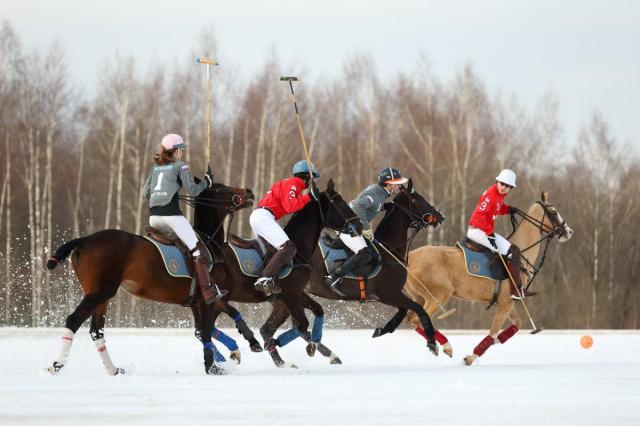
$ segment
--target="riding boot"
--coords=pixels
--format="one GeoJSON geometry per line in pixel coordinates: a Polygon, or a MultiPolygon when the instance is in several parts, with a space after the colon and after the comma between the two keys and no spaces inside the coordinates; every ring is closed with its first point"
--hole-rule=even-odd
{"type": "MultiPolygon", "coordinates": [[[[337,294],[344,297],[346,296],[342,288],[342,278],[353,271],[361,268],[371,262],[373,258],[373,254],[370,248],[367,247],[352,255],[341,264],[335,268],[333,273],[325,276],[325,283],[337,294]]],[[[380,300],[374,295],[375,300],[380,300]]]]}
{"type": "Polygon", "coordinates": [[[281,293],[281,289],[277,285],[274,279],[278,274],[280,270],[292,260],[296,253],[296,249],[294,243],[288,239],[272,257],[261,273],[261,277],[254,283],[254,288],[259,291],[263,292],[268,295],[281,293]]]}
{"type": "Polygon", "coordinates": [[[193,265],[195,274],[202,294],[205,302],[208,305],[223,297],[227,294],[226,290],[222,292],[218,291],[215,287],[210,284],[208,271],[207,270],[206,258],[200,255],[193,257],[193,265]]]}
{"type": "Polygon", "coordinates": [[[507,266],[510,273],[514,280],[514,284],[518,287],[519,293],[513,285],[510,286],[511,290],[511,298],[515,300],[520,300],[525,297],[535,295],[538,293],[526,291],[523,286],[521,277],[520,262],[521,257],[519,248],[512,244],[507,254],[505,257],[507,262],[507,266]]]}

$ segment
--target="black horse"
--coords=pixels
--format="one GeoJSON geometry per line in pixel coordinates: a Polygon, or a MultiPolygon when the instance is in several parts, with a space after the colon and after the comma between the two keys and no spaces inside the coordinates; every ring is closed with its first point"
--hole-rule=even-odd
{"type": "MultiPolygon", "coordinates": [[[[418,316],[427,336],[429,350],[437,356],[438,352],[435,337],[435,331],[428,315],[421,305],[408,298],[402,291],[407,278],[406,265],[406,258],[410,242],[419,230],[431,225],[436,227],[445,220],[444,215],[427,202],[414,188],[410,179],[407,188],[402,187],[399,193],[392,201],[385,204],[386,213],[375,231],[375,241],[382,259],[382,268],[378,274],[367,281],[367,288],[373,287],[378,295],[381,303],[399,308],[390,325],[376,329],[373,338],[394,331],[390,328],[398,321],[402,321],[408,310],[414,311],[418,316]],[[386,250],[390,250],[396,258],[404,260],[404,265],[399,264],[386,250]],[[415,231],[407,239],[407,232],[410,228],[415,231]]],[[[342,287],[345,296],[340,296],[327,286],[323,278],[327,273],[321,251],[316,249],[312,257],[313,266],[309,282],[305,289],[309,293],[326,299],[356,301],[361,300],[361,289],[359,280],[343,278],[342,287]]],[[[266,345],[270,347],[270,353],[276,365],[282,366],[284,362],[274,347],[283,346],[291,340],[285,335],[285,341],[273,338],[274,333],[286,320],[289,316],[284,306],[274,302],[272,312],[260,331],[266,345]]],[[[322,307],[305,293],[304,306],[313,312],[316,318],[323,317],[324,313],[322,307]]],[[[340,363],[340,359],[324,345],[319,345],[318,349],[324,356],[329,357],[332,363],[340,363]]]]}
{"type": "MultiPolygon", "coordinates": [[[[59,247],[46,266],[51,270],[73,253],[72,264],[84,294],[82,301],[66,319],[61,351],[58,357],[48,369],[52,373],[57,373],[66,362],[74,335],[84,321],[91,315],[90,334],[95,343],[108,374],[121,374],[125,371],[113,365],[104,342],[104,326],[108,303],[120,287],[139,297],[159,302],[185,305],[190,299],[191,279],[173,277],[167,273],[163,260],[155,246],[143,237],[120,230],[110,229],[97,232],[88,236],[72,240],[59,247]]],[[[205,370],[206,374],[220,374],[224,371],[215,365],[211,339],[214,309],[223,310],[228,308],[220,302],[206,306],[199,292],[192,307],[197,329],[201,330],[200,336],[203,346],[205,370]]],[[[224,212],[223,216],[235,210],[253,205],[254,195],[249,189],[239,189],[216,183],[211,189],[207,189],[197,197],[202,202],[209,203],[210,208],[224,212]]],[[[219,282],[224,273],[223,265],[214,265],[211,275],[213,282],[219,282]]],[[[215,223],[209,218],[209,227],[222,226],[222,221],[215,223]]]]}
{"type": "MultiPolygon", "coordinates": [[[[284,230],[294,243],[297,250],[292,271],[287,277],[277,280],[277,284],[282,290],[281,294],[268,297],[264,293],[256,291],[253,286],[256,278],[243,274],[233,251],[227,244],[223,244],[223,255],[225,267],[225,278],[220,281],[220,287],[230,292],[222,299],[247,303],[259,303],[278,300],[286,311],[296,320],[297,326],[293,333],[306,336],[309,341],[307,351],[310,355],[314,353],[321,337],[322,325],[315,321],[312,333],[308,332],[309,323],[304,312],[305,300],[309,297],[302,291],[309,279],[311,258],[317,244],[321,231],[325,227],[343,232],[360,233],[362,229],[361,222],[339,193],[335,191],[333,181],[329,180],[325,191],[319,194],[319,201],[312,201],[291,217],[284,230]]],[[[208,208],[204,206],[196,206],[197,213],[206,216],[208,208]]],[[[217,307],[214,320],[221,309],[217,307]]]]}

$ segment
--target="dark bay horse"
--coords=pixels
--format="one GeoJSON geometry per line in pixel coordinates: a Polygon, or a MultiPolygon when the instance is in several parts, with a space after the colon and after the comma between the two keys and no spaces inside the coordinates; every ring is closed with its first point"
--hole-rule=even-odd
{"type": "MultiPolygon", "coordinates": [[[[400,192],[392,201],[385,204],[386,213],[375,231],[375,241],[381,243],[398,258],[406,261],[408,245],[418,231],[430,225],[437,226],[445,220],[444,215],[427,202],[413,187],[410,179],[407,188],[402,187],[400,192]],[[407,231],[411,228],[415,230],[407,239],[407,231]]],[[[399,308],[395,318],[399,324],[406,315],[408,310],[415,312],[429,337],[428,346],[431,352],[437,356],[437,347],[432,322],[422,306],[409,298],[402,292],[407,276],[406,269],[401,265],[388,253],[378,245],[382,261],[382,268],[376,276],[368,280],[367,287],[373,287],[380,298],[380,303],[399,308]]],[[[324,277],[327,273],[322,253],[315,245],[312,260],[313,266],[308,284],[305,289],[309,293],[326,299],[356,301],[360,300],[360,287],[359,280],[343,278],[342,286],[345,296],[340,296],[330,289],[324,281],[324,277]]],[[[260,331],[265,342],[269,342],[272,347],[283,346],[290,341],[285,333],[285,342],[279,337],[273,340],[273,335],[289,316],[284,306],[274,302],[272,313],[260,331]]],[[[324,314],[321,305],[305,294],[305,307],[313,312],[316,318],[322,318],[324,314]]],[[[331,363],[340,363],[339,359],[323,344],[317,348],[326,357],[330,358],[331,363]]],[[[280,366],[284,363],[277,350],[272,349],[270,353],[275,363],[280,366]]],[[[374,338],[392,331],[388,328],[377,329],[374,338]]]]}
{"type": "MultiPolygon", "coordinates": [[[[97,232],[88,236],[72,240],[59,247],[46,265],[50,271],[72,254],[72,266],[83,290],[84,295],[79,305],[66,319],[60,354],[47,370],[53,374],[58,373],[66,363],[74,335],[84,321],[91,315],[90,333],[108,374],[114,375],[124,373],[123,369],[115,367],[109,356],[104,340],[104,326],[108,303],[120,287],[139,297],[159,302],[184,305],[189,299],[191,282],[190,278],[176,278],[168,274],[161,256],[155,246],[143,237],[120,230],[110,229],[97,232]]],[[[254,195],[250,190],[230,187],[216,183],[213,187],[202,192],[196,199],[226,213],[253,205],[254,195]]],[[[193,311],[197,329],[202,331],[200,337],[203,344],[205,370],[206,374],[220,374],[224,371],[216,366],[213,357],[211,336],[214,308],[225,310],[222,303],[207,305],[198,291],[193,311]]],[[[215,265],[211,273],[212,282],[219,282],[223,269],[222,264],[215,265]]],[[[210,227],[222,226],[211,222],[210,227]]]]}
{"type": "MultiPolygon", "coordinates": [[[[309,323],[304,312],[304,301],[310,298],[302,291],[309,278],[311,259],[319,238],[321,230],[325,227],[346,233],[349,228],[352,233],[361,233],[362,223],[339,193],[335,191],[333,181],[329,180],[325,191],[320,193],[320,202],[312,201],[291,217],[284,230],[296,246],[297,252],[294,262],[294,268],[288,276],[276,281],[283,292],[276,296],[268,297],[252,288],[256,278],[246,275],[242,272],[234,253],[227,243],[223,248],[226,275],[220,287],[230,292],[222,299],[246,303],[259,303],[276,300],[280,302],[284,310],[296,320],[297,326],[290,334],[297,336],[302,334],[310,340],[306,350],[310,355],[314,353],[321,338],[322,326],[321,321],[315,320],[312,333],[308,332],[309,323]]],[[[205,206],[196,206],[197,210],[206,210],[205,206]]],[[[273,349],[265,345],[268,350],[273,349]]]]}

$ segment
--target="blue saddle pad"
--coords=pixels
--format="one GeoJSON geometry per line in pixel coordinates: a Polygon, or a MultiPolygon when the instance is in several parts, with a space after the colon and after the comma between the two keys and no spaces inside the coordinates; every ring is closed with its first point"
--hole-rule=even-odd
{"type": "Polygon", "coordinates": [[[494,257],[482,252],[476,252],[471,250],[458,242],[456,242],[456,246],[462,250],[465,260],[466,268],[468,273],[473,276],[490,279],[493,281],[505,279],[505,275],[499,276],[493,273],[492,273],[490,261],[494,257]]]}
{"type": "MultiPolygon", "coordinates": [[[[167,271],[171,276],[183,278],[192,278],[188,271],[187,264],[184,255],[176,245],[165,245],[148,236],[142,236],[153,244],[159,251],[163,259],[167,271]]],[[[210,266],[208,270],[212,270],[210,266]]]]}
{"type": "MultiPolygon", "coordinates": [[[[333,273],[337,262],[343,261],[351,256],[351,252],[344,249],[337,248],[332,248],[325,242],[324,238],[321,237],[318,242],[325,265],[326,268],[329,274],[333,273]]],[[[378,275],[382,267],[380,262],[373,271],[369,274],[367,278],[372,278],[378,275]]],[[[361,277],[350,273],[345,276],[345,278],[358,279],[361,277]]],[[[377,250],[374,245],[374,251],[376,251],[376,255],[378,255],[377,250]]]]}
{"type": "MultiPolygon", "coordinates": [[[[261,253],[254,249],[247,249],[238,247],[230,242],[228,243],[235,255],[241,270],[245,275],[255,277],[260,277],[260,274],[264,267],[264,259],[261,253]]],[[[287,277],[293,268],[292,261],[279,271],[277,278],[279,279],[287,277]]]]}

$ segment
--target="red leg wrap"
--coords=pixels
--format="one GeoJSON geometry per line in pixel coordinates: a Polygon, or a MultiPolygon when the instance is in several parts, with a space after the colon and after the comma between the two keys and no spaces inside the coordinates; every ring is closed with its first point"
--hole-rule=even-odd
{"type": "Polygon", "coordinates": [[[503,344],[514,335],[515,335],[518,330],[518,328],[514,323],[507,328],[505,329],[500,333],[499,333],[497,337],[501,344],[503,344]]]}
{"type": "Polygon", "coordinates": [[[482,356],[487,349],[492,345],[494,344],[494,339],[490,336],[488,335],[474,348],[473,353],[478,356],[482,356]]]}
{"type": "Polygon", "coordinates": [[[423,328],[419,327],[417,327],[416,326],[415,331],[419,334],[424,338],[428,340],[428,338],[423,328]]]}
{"type": "Polygon", "coordinates": [[[443,345],[449,342],[448,341],[448,340],[446,336],[445,336],[437,330],[435,330],[435,337],[438,344],[443,345]]]}

